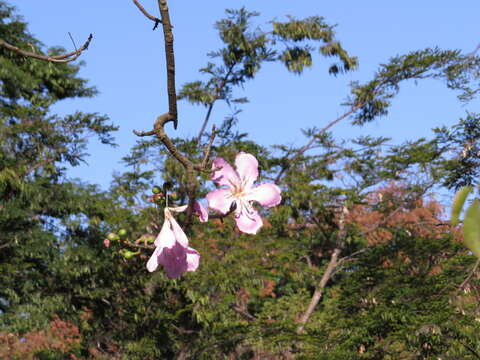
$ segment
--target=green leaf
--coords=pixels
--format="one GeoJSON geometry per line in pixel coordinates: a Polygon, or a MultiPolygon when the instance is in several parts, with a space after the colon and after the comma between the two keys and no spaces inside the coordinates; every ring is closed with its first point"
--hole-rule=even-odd
{"type": "Polygon", "coordinates": [[[465,245],[475,254],[477,258],[480,258],[480,199],[475,199],[467,210],[464,221],[464,237],[465,245]]]}
{"type": "Polygon", "coordinates": [[[471,186],[465,186],[460,189],[456,194],[452,205],[451,216],[451,222],[452,226],[455,226],[458,222],[460,213],[462,210],[466,199],[473,189],[473,187],[471,186]]]}

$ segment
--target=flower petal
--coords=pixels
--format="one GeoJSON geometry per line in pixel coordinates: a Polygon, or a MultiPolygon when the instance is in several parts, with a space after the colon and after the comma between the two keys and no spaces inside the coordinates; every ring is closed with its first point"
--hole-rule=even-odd
{"type": "Polygon", "coordinates": [[[186,235],[182,229],[173,217],[170,221],[171,226],[175,239],[175,241],[185,248],[187,248],[189,243],[186,235]]]}
{"type": "Polygon", "coordinates": [[[245,233],[251,234],[255,235],[259,229],[263,226],[263,222],[261,218],[256,210],[251,207],[248,212],[244,209],[242,212],[236,214],[235,219],[236,217],[236,223],[239,230],[245,233]]]}
{"type": "Polygon", "coordinates": [[[234,200],[231,196],[231,191],[228,189],[215,189],[207,194],[206,199],[207,197],[209,207],[224,214],[228,213],[230,209],[231,205],[234,200]]]}
{"type": "Polygon", "coordinates": [[[244,152],[240,152],[236,157],[235,162],[236,167],[239,175],[245,185],[246,188],[250,188],[256,180],[258,176],[258,162],[256,158],[252,155],[244,152]]]}
{"type": "Polygon", "coordinates": [[[195,200],[194,207],[195,212],[199,218],[200,222],[204,222],[208,221],[208,211],[204,208],[200,202],[196,201],[195,200]]]}
{"type": "Polygon", "coordinates": [[[187,209],[188,205],[184,205],[180,206],[172,207],[167,208],[171,211],[179,213],[185,211],[187,209]]]}
{"type": "Polygon", "coordinates": [[[175,243],[175,235],[173,231],[172,230],[170,221],[171,215],[169,218],[165,210],[165,220],[163,224],[162,228],[159,234],[155,240],[154,245],[158,247],[172,247],[175,243]]]}
{"type": "Polygon", "coordinates": [[[161,247],[157,247],[154,251],[152,255],[148,261],[146,266],[149,272],[152,272],[156,270],[158,266],[158,258],[162,250],[162,248],[161,247]]]}
{"type": "Polygon", "coordinates": [[[270,183],[263,183],[251,189],[246,197],[248,201],[256,201],[263,206],[272,207],[278,205],[281,201],[281,189],[277,185],[270,183]]]}
{"type": "Polygon", "coordinates": [[[186,253],[187,271],[196,271],[199,265],[200,255],[195,249],[189,247],[186,251],[186,253]]]}
{"type": "Polygon", "coordinates": [[[187,249],[177,242],[172,248],[164,248],[158,257],[158,263],[163,265],[167,276],[173,279],[178,277],[188,270],[187,261],[187,255],[186,251],[187,249]]]}
{"type": "Polygon", "coordinates": [[[239,177],[236,171],[232,168],[230,164],[220,157],[214,159],[212,166],[212,180],[218,184],[221,185],[232,187],[232,185],[236,185],[240,183],[239,177]],[[213,170],[218,168],[218,170],[213,170]]]}

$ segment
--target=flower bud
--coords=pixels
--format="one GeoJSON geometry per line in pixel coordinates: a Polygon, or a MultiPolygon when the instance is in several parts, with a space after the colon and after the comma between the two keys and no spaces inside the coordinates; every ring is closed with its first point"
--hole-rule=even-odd
{"type": "Polygon", "coordinates": [[[128,260],[129,259],[133,258],[135,256],[140,254],[140,251],[136,252],[133,252],[129,250],[123,249],[120,253],[124,258],[128,260]]]}
{"type": "Polygon", "coordinates": [[[115,233],[110,233],[107,235],[107,239],[111,241],[117,241],[119,240],[119,236],[115,233]]]}
{"type": "Polygon", "coordinates": [[[121,228],[118,232],[118,236],[122,239],[124,239],[126,237],[127,233],[127,231],[126,230],[122,228],[122,230],[121,228]]]}
{"type": "Polygon", "coordinates": [[[157,194],[153,196],[153,203],[154,201],[157,205],[158,204],[162,205],[164,203],[163,194],[157,194]]]}

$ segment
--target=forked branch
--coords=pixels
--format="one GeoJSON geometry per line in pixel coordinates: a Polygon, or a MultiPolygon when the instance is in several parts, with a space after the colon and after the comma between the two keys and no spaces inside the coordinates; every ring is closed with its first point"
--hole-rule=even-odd
{"type": "Polygon", "coordinates": [[[150,20],[154,22],[154,26],[152,30],[155,30],[158,26],[158,25],[162,23],[162,21],[158,18],[154,16],[147,12],[143,6],[136,0],[133,0],[134,3],[137,7],[142,13],[142,14],[150,20]]]}
{"type": "MultiPolygon", "coordinates": [[[[182,164],[186,172],[187,183],[186,188],[189,200],[186,219],[183,224],[184,226],[188,225],[193,214],[197,186],[195,175],[195,171],[209,171],[209,158],[211,149],[216,133],[213,127],[210,140],[205,149],[205,153],[201,162],[196,163],[191,160],[180,151],[176,147],[165,131],[165,125],[169,122],[173,122],[175,130],[178,124],[177,101],[175,82],[175,62],[174,55],[172,26],[170,20],[168,5],[166,0],[158,0],[158,4],[161,17],[161,21],[164,37],[167,74],[168,112],[161,115],[156,119],[153,130],[145,132],[133,131],[138,136],[156,136],[165,146],[171,155],[182,164]]],[[[153,20],[156,18],[146,12],[136,0],[133,0],[135,4],[147,18],[153,20]]]]}
{"type": "Polygon", "coordinates": [[[23,56],[37,59],[51,62],[56,63],[67,63],[75,60],[88,48],[93,37],[91,33],[87,40],[80,48],[68,53],[59,55],[44,55],[38,54],[34,52],[26,51],[20,48],[10,44],[4,40],[0,39],[0,46],[7,49],[19,54],[23,56]]]}

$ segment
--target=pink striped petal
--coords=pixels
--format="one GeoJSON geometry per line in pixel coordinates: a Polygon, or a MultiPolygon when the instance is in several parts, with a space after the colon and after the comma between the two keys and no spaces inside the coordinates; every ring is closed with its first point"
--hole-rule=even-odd
{"type": "Polygon", "coordinates": [[[263,206],[272,207],[278,205],[281,201],[281,192],[280,188],[276,185],[271,183],[264,183],[255,187],[250,190],[247,196],[248,201],[256,201],[263,206]]]}
{"type": "Polygon", "coordinates": [[[236,157],[235,162],[238,174],[243,181],[246,188],[250,188],[256,180],[258,176],[258,162],[256,158],[252,155],[244,152],[240,152],[236,157]]]}
{"type": "Polygon", "coordinates": [[[165,215],[165,219],[160,232],[154,242],[154,245],[158,247],[171,247],[174,245],[175,241],[175,235],[171,227],[170,221],[167,216],[167,210],[164,211],[165,215]]]}
{"type": "Polygon", "coordinates": [[[189,247],[186,252],[187,270],[188,271],[193,272],[191,271],[196,271],[199,265],[200,255],[195,249],[189,247]]]}
{"type": "Polygon", "coordinates": [[[172,217],[170,220],[171,228],[174,234],[175,240],[178,244],[179,243],[182,247],[187,248],[189,243],[188,239],[184,232],[174,218],[172,217]]]}
{"type": "Polygon", "coordinates": [[[232,168],[230,164],[220,157],[217,157],[212,164],[212,179],[216,184],[232,187],[232,184],[239,184],[240,180],[236,171],[232,168]],[[213,170],[218,169],[219,170],[213,170]]]}
{"type": "Polygon", "coordinates": [[[252,208],[251,209],[248,215],[245,210],[235,216],[236,218],[236,223],[239,230],[245,233],[251,234],[255,235],[259,229],[263,226],[263,222],[257,211],[252,208]]]}
{"type": "Polygon", "coordinates": [[[226,189],[215,189],[207,194],[206,199],[207,197],[209,207],[224,214],[228,213],[230,209],[233,199],[231,196],[231,191],[226,189]]]}

